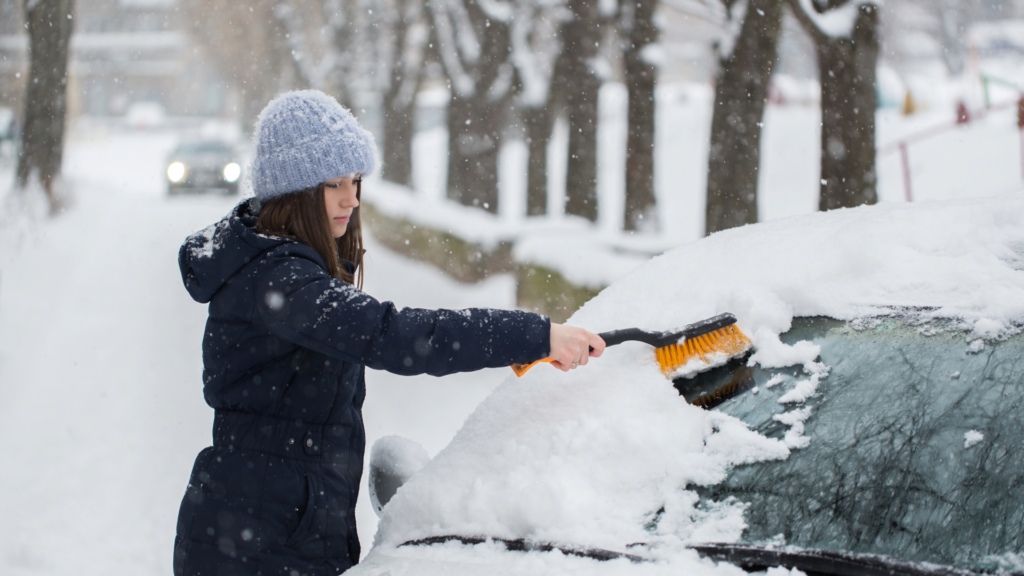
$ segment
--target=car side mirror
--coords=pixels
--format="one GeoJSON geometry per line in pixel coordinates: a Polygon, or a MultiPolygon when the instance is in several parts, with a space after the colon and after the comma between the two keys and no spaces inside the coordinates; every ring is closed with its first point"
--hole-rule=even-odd
{"type": "Polygon", "coordinates": [[[399,489],[413,475],[429,462],[430,458],[425,448],[416,442],[399,436],[392,435],[381,438],[375,441],[371,449],[368,479],[368,487],[371,503],[378,518],[382,517],[383,509],[399,489]]]}

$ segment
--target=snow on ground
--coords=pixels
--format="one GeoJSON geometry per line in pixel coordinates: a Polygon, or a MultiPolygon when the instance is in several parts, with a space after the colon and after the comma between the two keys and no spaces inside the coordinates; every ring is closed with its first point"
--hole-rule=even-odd
{"type": "Polygon", "coordinates": [[[231,202],[216,197],[170,202],[162,198],[162,157],[173,141],[165,136],[119,138],[72,140],[67,153],[67,174],[74,197],[70,210],[57,218],[32,220],[11,212],[12,197],[6,197],[0,254],[0,433],[10,440],[0,448],[5,471],[0,479],[0,518],[17,519],[0,526],[0,572],[7,574],[168,574],[175,514],[193,457],[208,442],[213,413],[201,403],[199,334],[203,333],[204,311],[183,293],[175,259],[179,237],[224,211],[231,202]]]}

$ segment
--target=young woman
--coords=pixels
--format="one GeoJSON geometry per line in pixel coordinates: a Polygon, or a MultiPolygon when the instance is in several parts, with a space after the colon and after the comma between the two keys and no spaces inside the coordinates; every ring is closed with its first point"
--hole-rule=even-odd
{"type": "Polygon", "coordinates": [[[603,351],[604,341],[587,331],[551,323],[546,317],[526,312],[476,309],[458,311],[399,309],[362,292],[362,243],[359,213],[361,178],[376,168],[373,138],[331,97],[316,91],[286,93],[272,101],[261,114],[256,129],[257,148],[251,176],[255,197],[239,203],[225,219],[189,237],[181,248],[178,260],[185,286],[196,301],[210,304],[203,344],[205,400],[216,410],[212,446],[199,453],[179,513],[174,558],[174,575],[336,575],[358,562],[360,551],[355,522],[355,508],[365,448],[361,409],[365,393],[364,367],[404,374],[443,374],[528,362],[551,355],[560,370],[575,368],[603,351]]]}

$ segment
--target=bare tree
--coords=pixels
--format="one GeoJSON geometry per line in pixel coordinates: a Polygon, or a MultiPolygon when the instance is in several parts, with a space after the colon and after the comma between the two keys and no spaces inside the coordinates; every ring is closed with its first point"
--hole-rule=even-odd
{"type": "Polygon", "coordinates": [[[563,92],[569,123],[569,151],[566,182],[566,197],[565,212],[596,221],[598,212],[597,183],[597,150],[596,141],[598,117],[597,112],[598,93],[602,83],[594,66],[598,55],[598,44],[601,39],[599,4],[592,0],[568,0],[568,8],[571,15],[561,28],[563,52],[556,68],[556,76],[563,92]]]}
{"type": "Polygon", "coordinates": [[[308,6],[302,11],[314,19],[306,26],[311,30],[322,30],[319,25],[324,22],[330,35],[330,45],[312,44],[301,52],[306,59],[319,59],[327,75],[322,84],[313,86],[336,95],[341,103],[357,113],[362,111],[356,106],[357,93],[378,93],[386,91],[392,80],[390,73],[394,63],[383,59],[392,49],[389,45],[394,39],[391,27],[396,16],[402,15],[407,21],[407,26],[415,26],[415,20],[408,20],[410,9],[413,13],[422,12],[422,0],[416,3],[391,2],[387,0],[290,0],[303,3],[308,6]],[[319,15],[309,4],[321,4],[319,15]]]}
{"type": "Polygon", "coordinates": [[[933,0],[927,3],[927,7],[932,9],[937,17],[938,36],[941,40],[941,54],[948,71],[952,74],[960,74],[964,69],[966,63],[968,50],[966,36],[966,28],[970,22],[971,11],[969,6],[974,2],[964,2],[964,0],[933,0]]]}
{"type": "Polygon", "coordinates": [[[22,129],[22,140],[16,174],[18,187],[25,188],[35,173],[49,200],[52,213],[60,209],[53,185],[61,170],[66,113],[68,52],[72,30],[73,0],[25,0],[25,10],[30,46],[30,68],[25,101],[24,123],[22,129]]]}
{"type": "Polygon", "coordinates": [[[655,83],[658,69],[649,61],[647,49],[657,40],[658,31],[654,24],[654,13],[658,0],[630,0],[620,4],[620,32],[624,37],[624,49],[623,53],[626,85],[628,92],[628,130],[626,160],[626,191],[624,221],[624,230],[656,229],[658,225],[656,218],[656,200],[654,192],[655,83]]]}
{"type": "Polygon", "coordinates": [[[416,26],[415,20],[422,11],[422,0],[415,2],[396,0],[277,0],[272,9],[275,20],[271,27],[283,33],[289,56],[298,77],[295,85],[318,89],[334,95],[342,105],[352,110],[357,116],[365,111],[359,107],[362,95],[385,93],[391,85],[394,58],[406,58],[402,47],[394,48],[396,21],[406,22],[411,13],[413,19],[397,31],[401,42],[410,39],[405,32],[409,25],[416,26]]]}
{"type": "Polygon", "coordinates": [[[511,24],[512,62],[516,69],[517,90],[515,105],[519,119],[523,122],[528,150],[527,187],[527,215],[544,215],[547,211],[547,150],[556,114],[552,85],[555,64],[561,52],[561,44],[558,32],[561,20],[566,15],[562,0],[516,0],[516,14],[511,24]]]}
{"type": "Polygon", "coordinates": [[[510,36],[509,23],[514,13],[510,5],[496,2],[472,0],[429,0],[428,4],[432,18],[438,53],[451,87],[447,121],[449,132],[448,197],[466,205],[481,207],[494,213],[498,212],[497,160],[512,93],[514,70],[510,62],[510,36]]]}
{"type": "Polygon", "coordinates": [[[816,44],[821,92],[821,178],[819,210],[877,203],[875,160],[875,115],[877,107],[876,70],[879,49],[878,38],[878,6],[870,0],[788,0],[795,15],[816,44]],[[846,29],[825,28],[819,23],[820,15],[832,11],[833,21],[846,21],[846,29]]]}
{"type": "Polygon", "coordinates": [[[224,77],[240,96],[238,115],[245,129],[251,129],[258,114],[272,97],[285,90],[312,87],[319,77],[328,75],[317,70],[312,62],[302,62],[302,52],[296,49],[296,43],[302,40],[291,35],[288,29],[290,25],[296,30],[299,6],[284,0],[254,0],[242,3],[229,0],[183,0],[181,13],[193,38],[204,50],[224,77]]]}
{"type": "Polygon", "coordinates": [[[777,60],[777,46],[781,28],[782,0],[722,0],[728,12],[726,36],[719,47],[719,71],[716,83],[715,103],[712,121],[708,169],[705,234],[711,234],[721,230],[758,222],[757,195],[760,139],[763,115],[773,68],[777,60]]]}
{"type": "Polygon", "coordinates": [[[426,43],[430,35],[429,31],[423,19],[423,0],[386,0],[382,4],[382,10],[386,15],[385,28],[387,36],[387,51],[382,59],[385,66],[390,69],[386,76],[389,81],[384,91],[384,157],[382,176],[387,180],[406,185],[412,185],[412,142],[415,126],[415,100],[421,82],[426,43]]]}

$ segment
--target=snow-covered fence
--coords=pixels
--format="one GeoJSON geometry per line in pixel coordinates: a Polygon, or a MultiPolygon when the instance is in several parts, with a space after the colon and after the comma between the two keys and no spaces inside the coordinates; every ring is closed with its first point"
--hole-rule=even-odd
{"type": "Polygon", "coordinates": [[[388,248],[430,264],[462,282],[477,282],[495,274],[514,273],[517,286],[516,295],[518,308],[547,314],[555,322],[563,322],[581,306],[638,265],[663,252],[671,246],[650,238],[610,235],[581,218],[522,220],[510,221],[485,211],[466,206],[452,200],[429,200],[401,186],[379,181],[373,195],[363,199],[362,209],[368,232],[388,248]]]}
{"type": "Polygon", "coordinates": [[[962,103],[958,104],[957,118],[953,121],[941,124],[913,133],[879,147],[877,153],[877,157],[881,158],[896,152],[900,153],[906,202],[913,202],[912,175],[909,156],[909,145],[921,142],[964,127],[983,118],[989,114],[1015,107],[1017,111],[1017,125],[1021,135],[1021,162],[1022,178],[1024,178],[1024,94],[1016,102],[1008,101],[994,106],[988,105],[984,108],[972,112],[962,103]]]}
{"type": "Polygon", "coordinates": [[[378,208],[375,202],[362,202],[362,214],[371,232],[376,239],[390,249],[437,267],[461,282],[476,283],[494,274],[514,271],[514,264],[511,253],[512,244],[503,240],[492,246],[465,240],[450,231],[421,224],[409,218],[394,215],[378,208]]]}

